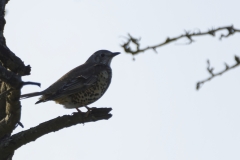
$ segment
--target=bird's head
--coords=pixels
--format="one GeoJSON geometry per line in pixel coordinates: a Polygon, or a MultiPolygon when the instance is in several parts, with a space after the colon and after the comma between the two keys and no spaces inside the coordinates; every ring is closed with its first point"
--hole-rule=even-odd
{"type": "Polygon", "coordinates": [[[110,66],[112,58],[121,53],[119,52],[111,52],[107,50],[100,50],[98,51],[97,51],[89,57],[89,59],[85,62],[90,63],[95,63],[108,65],[110,66]]]}

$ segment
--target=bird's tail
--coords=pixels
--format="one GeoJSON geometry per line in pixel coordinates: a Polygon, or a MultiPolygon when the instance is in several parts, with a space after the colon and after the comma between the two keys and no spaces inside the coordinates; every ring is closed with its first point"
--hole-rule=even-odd
{"type": "Polygon", "coordinates": [[[42,92],[34,92],[32,93],[24,94],[19,97],[22,99],[24,99],[36,96],[42,95],[42,92]]]}

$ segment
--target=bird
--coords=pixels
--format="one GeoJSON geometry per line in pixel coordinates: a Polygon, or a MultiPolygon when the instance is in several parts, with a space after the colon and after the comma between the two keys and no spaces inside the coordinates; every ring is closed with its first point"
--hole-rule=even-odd
{"type": "Polygon", "coordinates": [[[40,92],[35,92],[21,95],[20,98],[23,99],[42,95],[35,104],[50,101],[52,100],[68,109],[76,108],[78,112],[82,112],[77,108],[84,107],[88,110],[92,109],[87,106],[101,98],[108,88],[111,82],[112,76],[112,70],[110,66],[112,60],[115,56],[120,54],[120,52],[113,52],[106,50],[99,50],[94,53],[89,57],[85,63],[71,70],[46,89],[40,92]]]}

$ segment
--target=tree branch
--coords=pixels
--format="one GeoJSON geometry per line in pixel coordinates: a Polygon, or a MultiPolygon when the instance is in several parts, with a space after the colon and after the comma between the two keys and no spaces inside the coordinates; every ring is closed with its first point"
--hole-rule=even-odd
{"type": "MultiPolygon", "coordinates": [[[[228,26],[215,28],[209,29],[208,31],[202,32],[200,30],[196,32],[185,31],[185,33],[181,35],[171,38],[167,37],[165,41],[156,45],[148,46],[144,48],[141,48],[140,45],[140,38],[138,39],[133,37],[129,34],[128,33],[127,41],[120,46],[126,51],[124,52],[134,55],[144,52],[148,50],[152,50],[155,52],[157,52],[157,48],[161,47],[170,43],[178,40],[183,38],[187,38],[188,39],[188,43],[185,44],[190,44],[194,42],[193,36],[194,37],[201,36],[210,35],[214,37],[215,36],[217,32],[225,30],[228,32],[225,34],[221,34],[219,37],[220,41],[222,38],[226,38],[236,33],[240,33],[240,29],[237,29],[233,27],[233,24],[232,26],[228,26]],[[135,50],[130,47],[130,44],[134,44],[136,48],[135,49],[135,50]]],[[[239,57],[235,56],[235,59],[236,63],[235,65],[229,67],[225,62],[226,69],[222,71],[215,74],[214,72],[213,74],[213,69],[214,68],[210,67],[210,63],[211,62],[207,61],[208,65],[207,70],[211,76],[208,78],[202,81],[197,82],[196,87],[197,90],[199,90],[202,85],[206,82],[211,80],[212,79],[217,76],[219,76],[228,71],[238,66],[239,66],[239,57]]]]}
{"type": "Polygon", "coordinates": [[[21,77],[6,69],[0,65],[0,78],[3,82],[2,83],[2,87],[4,87],[4,91],[2,88],[0,97],[1,99],[0,103],[3,104],[0,108],[1,114],[6,116],[2,117],[1,115],[0,126],[0,139],[6,135],[9,135],[15,127],[18,122],[19,124],[21,113],[21,107],[19,99],[20,97],[20,89],[21,89],[23,85],[29,84],[40,85],[39,83],[27,82],[22,82],[21,77]]]}
{"type": "Polygon", "coordinates": [[[61,117],[56,118],[40,124],[37,126],[24,131],[18,133],[10,137],[3,140],[0,144],[0,160],[4,160],[10,154],[15,150],[24,145],[30,142],[34,141],[40,137],[46,134],[57,131],[61,129],[82,123],[93,122],[100,120],[108,120],[112,116],[109,112],[113,109],[109,108],[94,108],[89,114],[87,113],[75,113],[72,115],[65,115],[61,117]]]}
{"type": "MultiPolygon", "coordinates": [[[[0,122],[0,137],[2,137],[7,134],[11,134],[11,133],[14,129],[15,128],[17,123],[20,121],[21,113],[21,105],[19,100],[20,94],[20,90],[13,90],[8,94],[6,98],[4,97],[6,100],[5,110],[6,114],[5,118],[3,118],[0,122]]],[[[11,87],[7,86],[8,89],[11,87]]]]}
{"type": "Polygon", "coordinates": [[[6,22],[4,18],[5,14],[5,5],[7,4],[8,0],[0,0],[0,60],[3,66],[9,69],[13,72],[23,76],[24,75],[29,75],[31,70],[31,68],[28,64],[28,66],[25,66],[21,59],[16,56],[6,45],[5,37],[3,35],[4,27],[6,22]]]}
{"type": "Polygon", "coordinates": [[[40,87],[41,84],[40,83],[32,82],[24,82],[21,80],[21,76],[17,75],[10,71],[5,68],[0,64],[0,79],[4,82],[11,86],[12,89],[20,89],[25,85],[36,85],[40,87]]]}
{"type": "MultiPolygon", "coordinates": [[[[12,90],[9,94],[2,97],[1,96],[0,102],[2,106],[0,107],[2,112],[3,111],[5,112],[1,113],[0,130],[0,143],[9,138],[16,125],[20,120],[21,114],[21,107],[19,99],[20,95],[20,91],[19,89],[17,90],[12,90]],[[5,114],[5,117],[1,117],[4,116],[5,114]]],[[[1,91],[10,90],[12,89],[8,85],[3,82],[2,83],[1,91]]],[[[4,159],[11,160],[14,153],[14,151],[8,154],[8,156],[4,159]]]]}
{"type": "Polygon", "coordinates": [[[21,77],[8,70],[2,66],[0,64],[0,79],[6,83],[8,83],[12,88],[19,89],[22,87],[22,82],[21,77]]]}
{"type": "MultiPolygon", "coordinates": [[[[0,110],[0,143],[9,138],[12,132],[20,120],[21,114],[21,105],[19,100],[20,94],[20,90],[22,86],[29,83],[22,82],[21,76],[28,75],[30,74],[31,68],[29,65],[25,66],[21,59],[16,56],[6,45],[6,41],[3,34],[4,28],[6,22],[4,18],[5,14],[5,6],[9,0],[0,0],[0,77],[1,81],[0,110]]],[[[14,150],[5,155],[5,159],[11,160],[14,153],[14,150]]],[[[2,158],[2,154],[0,157],[2,158]]]]}
{"type": "Polygon", "coordinates": [[[226,63],[225,64],[225,68],[224,70],[217,73],[213,73],[214,68],[210,66],[210,62],[211,61],[207,60],[207,70],[210,75],[210,77],[204,80],[197,82],[196,87],[197,90],[199,90],[205,82],[207,82],[214,78],[214,77],[219,76],[228,71],[240,65],[240,59],[239,57],[235,55],[235,57],[234,58],[236,63],[234,65],[230,66],[226,63]]]}
{"type": "Polygon", "coordinates": [[[190,44],[194,42],[193,37],[209,35],[214,36],[217,34],[215,33],[224,30],[225,30],[229,33],[225,34],[221,34],[219,38],[221,40],[222,38],[226,38],[236,33],[240,33],[240,30],[235,28],[232,26],[224,26],[226,27],[221,27],[214,29],[214,28],[207,30],[209,31],[201,32],[200,30],[196,32],[185,31],[185,33],[181,35],[171,38],[166,38],[166,40],[161,43],[143,48],[140,47],[140,38],[138,39],[133,37],[129,34],[128,33],[127,41],[121,45],[125,52],[130,54],[135,55],[139,53],[144,52],[148,50],[152,50],[155,52],[157,52],[157,48],[161,47],[170,43],[178,40],[183,38],[187,38],[189,42],[185,44],[190,44]],[[135,45],[136,46],[135,50],[130,47],[130,45],[131,43],[135,45]]]}

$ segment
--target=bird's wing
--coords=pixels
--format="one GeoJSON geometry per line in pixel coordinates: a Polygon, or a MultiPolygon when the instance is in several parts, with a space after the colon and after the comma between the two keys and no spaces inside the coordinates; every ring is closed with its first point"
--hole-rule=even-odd
{"type": "Polygon", "coordinates": [[[97,76],[95,75],[90,76],[92,77],[85,77],[81,75],[82,76],[79,76],[73,79],[65,84],[62,89],[63,93],[65,91],[69,91],[81,88],[85,86],[89,86],[93,84],[97,81],[97,76]]]}
{"type": "MultiPolygon", "coordinates": [[[[66,81],[65,83],[61,83],[61,86],[54,86],[54,88],[58,88],[53,92],[52,91],[44,94],[37,103],[44,102],[50,100],[58,99],[81,91],[86,89],[94,84],[97,80],[97,75],[102,71],[106,69],[109,70],[109,69],[111,70],[109,66],[100,64],[96,64],[96,65],[91,66],[75,75],[71,78],[66,81]]],[[[71,73],[69,73],[69,76],[71,76],[71,73]]],[[[60,80],[63,81],[64,81],[64,79],[60,80]]],[[[57,85],[57,83],[54,84],[57,85]]]]}

